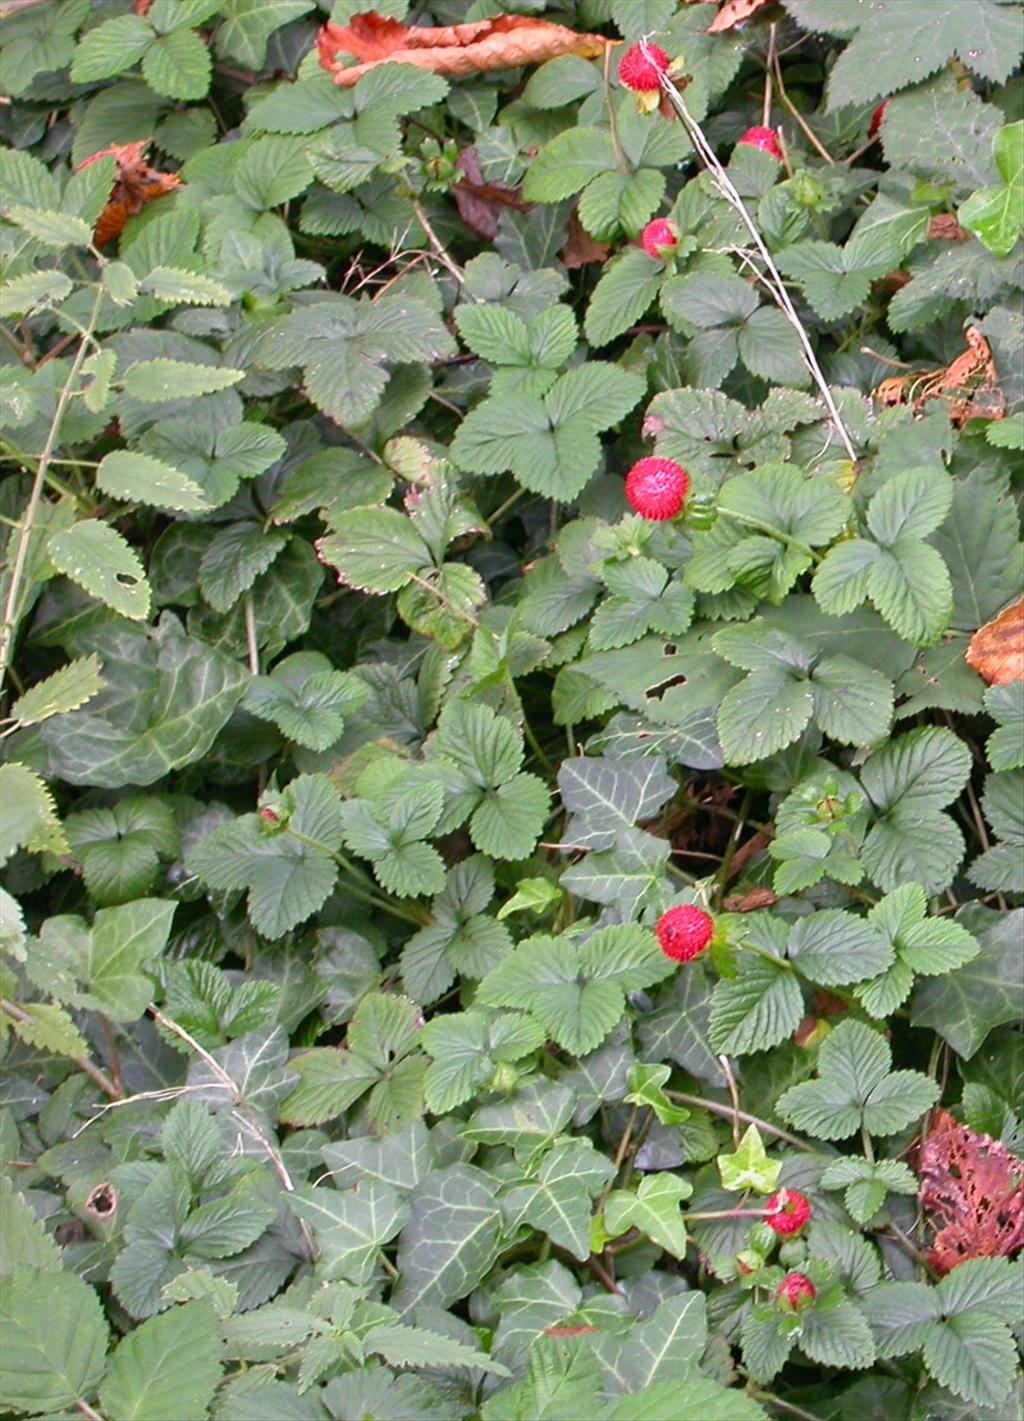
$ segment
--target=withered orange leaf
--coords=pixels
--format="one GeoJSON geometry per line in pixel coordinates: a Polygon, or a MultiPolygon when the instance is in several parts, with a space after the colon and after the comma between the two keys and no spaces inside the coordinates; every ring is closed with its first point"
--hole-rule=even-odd
{"type": "Polygon", "coordinates": [[[1009,1256],[1024,1247],[1024,1164],[1001,1143],[958,1122],[948,1111],[937,1110],[919,1152],[920,1203],[934,1232],[928,1262],[937,1272],[944,1274],[971,1258],[1009,1256]]]}
{"type": "Polygon", "coordinates": [[[974,633],[965,656],[967,663],[991,685],[1024,680],[1024,596],[974,633]]]}
{"type": "Polygon", "coordinates": [[[968,327],[965,332],[966,350],[952,361],[948,367],[886,378],[872,392],[872,397],[887,406],[910,404],[918,414],[929,400],[940,398],[947,400],[951,421],[958,429],[972,418],[1001,419],[1005,413],[1005,399],[988,342],[977,327],[968,327]]]}
{"type": "Polygon", "coordinates": [[[108,200],[96,223],[93,239],[96,246],[101,246],[121,233],[129,217],[140,212],[145,205],[182,185],[182,179],[176,174],[159,172],[149,166],[145,160],[150,140],[143,140],[123,145],[112,145],[89,156],[78,165],[79,170],[104,157],[111,156],[116,160],[117,169],[115,182],[108,200]]]}
{"type": "Polygon", "coordinates": [[[501,210],[510,207],[519,211],[529,210],[520,198],[520,188],[497,182],[488,182],[481,170],[475,147],[470,146],[461,150],[457,159],[457,166],[464,175],[458,182],[452,184],[450,190],[460,217],[472,231],[489,240],[496,237],[501,210]]]}
{"type": "Polygon", "coordinates": [[[575,204],[569,218],[567,241],[561,255],[562,261],[567,269],[575,269],[591,263],[602,263],[607,260],[611,245],[599,242],[586,232],[579,220],[575,204]]]}
{"type": "Polygon", "coordinates": [[[747,21],[755,14],[774,0],[727,0],[708,28],[709,33],[725,32],[747,21]]]}
{"type": "Polygon", "coordinates": [[[375,65],[385,62],[403,63],[441,74],[463,75],[540,63],[569,53],[591,59],[601,54],[611,41],[595,34],[582,34],[558,24],[525,16],[503,15],[490,19],[438,27],[410,27],[371,11],[355,15],[346,26],[329,21],[320,29],[316,43],[321,65],[343,86],[352,85],[375,65]],[[339,54],[360,61],[349,68],[338,58],[339,54]]]}

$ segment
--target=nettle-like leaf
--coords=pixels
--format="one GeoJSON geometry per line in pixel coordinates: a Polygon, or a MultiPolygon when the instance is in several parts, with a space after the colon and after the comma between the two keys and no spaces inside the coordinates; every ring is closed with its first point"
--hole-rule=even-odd
{"type": "Polygon", "coordinates": [[[915,975],[930,976],[941,975],[972,961],[980,951],[977,942],[964,927],[948,918],[927,917],[927,897],[920,884],[910,883],[897,888],[869,911],[867,922],[891,943],[896,956],[891,966],[877,978],[856,988],[856,995],[872,1016],[885,1017],[897,1009],[909,995],[915,975]]]}
{"type": "Polygon", "coordinates": [[[939,1095],[936,1082],[914,1070],[891,1071],[891,1050],[884,1037],[859,1021],[841,1021],[820,1046],[818,1062],[818,1080],[803,1082],[788,1089],[778,1100],[779,1113],[798,1128],[826,1140],[843,1139],[862,1129],[871,1134],[893,1135],[924,1113],[939,1095]]]}
{"type": "Polygon", "coordinates": [[[593,360],[564,373],[543,396],[519,392],[510,397],[492,395],[475,408],[461,423],[451,447],[452,458],[460,468],[470,473],[493,475],[511,471],[524,488],[567,503],[579,494],[597,468],[601,457],[600,433],[621,421],[640,400],[644,387],[639,377],[614,365],[593,360]]]}
{"type": "Polygon", "coordinates": [[[970,880],[982,888],[1014,894],[1024,893],[1024,871],[1021,864],[1021,850],[1024,846],[1024,819],[1021,812],[1022,795],[1024,791],[1024,772],[1015,769],[987,776],[982,798],[983,814],[997,837],[997,842],[976,858],[969,868],[970,880]]]}
{"type": "Polygon", "coordinates": [[[693,556],[685,569],[686,582],[699,591],[707,593],[725,592],[738,585],[773,603],[780,603],[797,578],[814,563],[814,548],[828,545],[841,531],[850,515],[850,499],[830,480],[806,476],[799,469],[786,465],[767,464],[726,480],[719,493],[717,520],[711,530],[695,535],[693,556]]]}
{"type": "Polygon", "coordinates": [[[153,995],[154,985],[149,975],[167,943],[177,904],[158,898],[139,898],[127,903],[97,911],[90,929],[79,916],[53,916],[43,923],[29,970],[37,984],[69,1004],[103,1012],[117,1022],[139,1019],[153,995]]]}
{"type": "Polygon", "coordinates": [[[363,998],[349,1023],[344,1051],[320,1046],[296,1057],[290,1063],[301,1079],[280,1106],[282,1118],[294,1124],[317,1124],[335,1117],[368,1092],[367,1114],[381,1131],[397,1130],[422,1114],[426,1059],[418,1048],[423,1023],[417,1006],[407,998],[372,992],[363,998]]]}
{"type": "Polygon", "coordinates": [[[1004,1404],[1014,1384],[1017,1359],[1009,1329],[1020,1281],[1019,1267],[1002,1258],[985,1258],[963,1262],[934,1287],[918,1282],[881,1283],[867,1295],[863,1304],[883,1359],[919,1352],[929,1373],[957,1396],[981,1406],[997,1408],[1004,1404]]]}
{"type": "Polygon", "coordinates": [[[947,567],[937,550],[924,540],[942,524],[952,504],[954,487],[949,475],[939,468],[910,469],[893,476],[870,500],[866,521],[872,540],[857,536],[833,547],[817,569],[812,586],[821,610],[837,616],[851,611],[868,598],[899,635],[916,645],[934,644],[948,626],[953,607],[953,594],[947,567]]]}
{"type": "MultiPolygon", "coordinates": [[[[486,861],[477,855],[456,864],[448,873],[444,888],[432,901],[430,921],[410,938],[403,949],[401,960],[402,979],[407,991],[419,1002],[429,1005],[446,992],[458,975],[477,980],[485,975],[512,949],[512,938],[506,927],[485,911],[495,894],[494,875],[486,861]]],[[[507,903],[498,916],[506,913],[507,903]]]]}
{"type": "Polygon", "coordinates": [[[517,947],[480,985],[478,999],[487,1005],[525,1008],[561,1046],[579,1055],[593,1049],[605,1039],[622,1012],[625,994],[652,985],[674,971],[673,964],[661,954],[650,932],[637,924],[600,928],[579,947],[569,936],[533,938],[517,947]]]}
{"type": "Polygon", "coordinates": [[[889,1194],[914,1195],[918,1189],[918,1180],[905,1163],[895,1160],[870,1161],[863,1157],[843,1156],[829,1163],[821,1177],[822,1187],[828,1189],[844,1189],[844,1202],[848,1212],[861,1225],[867,1224],[880,1210],[889,1194]]]}
{"type": "Polygon", "coordinates": [[[469,834],[476,848],[494,858],[515,860],[528,857],[540,833],[547,813],[548,791],[539,777],[520,769],[524,756],[523,736],[510,722],[483,705],[460,701],[452,704],[443,712],[430,747],[437,762],[454,767],[454,806],[447,811],[452,814],[451,827],[469,815],[469,834]]]}
{"type": "Polygon", "coordinates": [[[883,739],[892,720],[892,685],[884,676],[873,668],[841,655],[820,657],[798,639],[755,622],[719,631],[713,642],[716,652],[732,664],[750,673],[727,693],[718,712],[718,733],[728,763],[742,763],[767,757],[797,740],[812,720],[825,734],[841,743],[872,744],[883,739]]]}
{"type": "Polygon", "coordinates": [[[18,762],[12,762],[0,767],[0,789],[4,804],[3,826],[0,830],[0,864],[5,863],[17,849],[23,848],[31,852],[49,852],[59,854],[67,851],[67,840],[58,815],[55,801],[45,783],[37,774],[18,762]]]}
{"type": "Polygon", "coordinates": [[[781,311],[761,304],[757,291],[738,275],[709,272],[695,272],[665,284],[661,304],[669,323],[691,337],[685,360],[695,383],[712,386],[729,376],[739,359],[754,374],[778,384],[803,386],[810,378],[793,328],[781,311]]]}
{"type": "Polygon", "coordinates": [[[343,838],[342,803],[325,776],[305,775],[293,780],[283,794],[265,802],[259,813],[246,814],[207,835],[192,848],[186,859],[187,867],[209,888],[222,891],[248,890],[248,913],[255,927],[269,937],[279,937],[318,909],[334,887],[338,869],[336,856],[343,838]]]}
{"type": "Polygon", "coordinates": [[[317,407],[343,425],[361,425],[369,418],[384,393],[388,378],[383,365],[436,360],[455,354],[455,343],[433,310],[413,297],[384,296],[372,302],[337,296],[326,297],[301,308],[273,325],[263,338],[259,346],[260,361],[271,371],[301,366],[306,393],[317,407]]]}

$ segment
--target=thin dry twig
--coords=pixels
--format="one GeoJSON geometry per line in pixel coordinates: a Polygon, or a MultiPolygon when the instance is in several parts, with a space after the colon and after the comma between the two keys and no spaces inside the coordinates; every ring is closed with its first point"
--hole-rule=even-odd
{"type": "MultiPolygon", "coordinates": [[[[689,112],[678,88],[667,74],[661,73],[660,78],[661,87],[686,130],[699,157],[711,174],[721,194],[740,217],[749,232],[764,268],[763,277],[780,309],[796,333],[805,362],[820,392],[838,436],[850,460],[856,461],[856,453],[853,444],[815,354],[809,337],[797,313],[781,276],[754,220],[728,174],[708,142],[700,126],[689,112]]],[[[639,41],[643,50],[647,45],[647,38],[639,41]]]]}

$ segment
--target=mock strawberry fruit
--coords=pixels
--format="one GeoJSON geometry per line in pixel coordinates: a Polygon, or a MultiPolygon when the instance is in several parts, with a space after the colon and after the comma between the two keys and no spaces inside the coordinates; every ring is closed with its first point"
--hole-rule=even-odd
{"type": "Polygon", "coordinates": [[[870,122],[868,134],[869,139],[874,139],[878,136],[883,118],[889,102],[889,98],[885,98],[875,109],[870,122]]]}
{"type": "Polygon", "coordinates": [[[656,260],[664,261],[673,255],[679,244],[680,231],[676,224],[668,218],[659,218],[653,220],[646,225],[641,233],[640,239],[643,250],[651,257],[656,260]]]}
{"type": "Polygon", "coordinates": [[[665,955],[675,961],[685,963],[700,955],[707,947],[713,935],[714,924],[710,915],[692,903],[673,906],[659,917],[655,929],[660,948],[665,955]]]}
{"type": "Polygon", "coordinates": [[[778,161],[782,160],[782,154],[775,131],[767,127],[756,126],[748,128],[738,141],[738,145],[747,145],[769,154],[778,161]]]}
{"type": "Polygon", "coordinates": [[[813,1283],[803,1273],[793,1271],[786,1274],[776,1290],[775,1299],[784,1310],[798,1312],[803,1310],[813,1302],[816,1296],[816,1290],[813,1283]]]}
{"type": "Polygon", "coordinates": [[[810,1204],[806,1197],[798,1191],[783,1188],[769,1198],[766,1205],[765,1220],[768,1226],[778,1234],[787,1236],[797,1234],[809,1219],[811,1214],[810,1204]]]}
{"type": "Polygon", "coordinates": [[[680,511],[690,486],[689,476],[679,464],[671,460],[650,456],[638,460],[627,473],[625,484],[626,497],[635,511],[645,518],[660,521],[674,518],[680,511]]]}
{"type": "Polygon", "coordinates": [[[660,89],[660,76],[667,71],[670,63],[669,56],[660,47],[647,43],[634,43],[624,52],[619,69],[619,80],[624,87],[636,93],[657,93],[660,89]]]}

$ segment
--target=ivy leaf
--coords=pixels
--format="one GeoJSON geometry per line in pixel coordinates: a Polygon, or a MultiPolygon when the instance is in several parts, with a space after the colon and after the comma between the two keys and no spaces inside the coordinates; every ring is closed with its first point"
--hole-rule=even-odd
{"type": "Polygon", "coordinates": [[[559,766],[558,785],[564,806],[572,814],[565,831],[566,843],[591,849],[607,849],[614,845],[619,831],[651,818],[676,792],[676,782],[666,773],[666,761],[657,755],[633,762],[606,756],[566,757],[559,766]]]}
{"type": "Polygon", "coordinates": [[[396,1236],[409,1218],[409,1208],[392,1187],[382,1182],[369,1180],[351,1189],[333,1189],[326,1186],[303,1186],[287,1194],[287,1202],[292,1211],[310,1227],[319,1250],[319,1268],[325,1280],[343,1279],[356,1284],[368,1283],[376,1267],[381,1246],[396,1236]]]}
{"type": "Polygon", "coordinates": [[[491,1176],[470,1164],[455,1164],[428,1174],[412,1199],[410,1219],[401,1236],[396,1263],[401,1276],[392,1298],[392,1304],[403,1316],[414,1315],[416,1309],[427,1304],[445,1307],[473,1290],[492,1265],[497,1255],[501,1233],[501,1214],[491,1176]]]}
{"type": "Polygon", "coordinates": [[[515,1006],[529,1011],[561,1046],[579,1056],[599,1046],[622,1013],[625,993],[646,987],[668,975],[674,967],[659,951],[651,933],[637,925],[618,925],[597,930],[580,948],[569,938],[536,937],[519,946],[479,985],[478,1000],[492,1006],[515,1006]]]}
{"type": "Polygon", "coordinates": [[[681,1124],[690,1118],[690,1112],[685,1108],[672,1104],[663,1088],[671,1075],[671,1067],[664,1064],[653,1065],[636,1062],[630,1066],[627,1076],[629,1091],[623,1098],[625,1102],[652,1109],[659,1122],[664,1125],[681,1124]]]}
{"type": "MultiPolygon", "coordinates": [[[[594,1335],[593,1345],[607,1376],[614,1379],[617,1388],[626,1393],[639,1394],[649,1387],[669,1382],[678,1387],[680,1375],[688,1373],[701,1359],[707,1338],[706,1298],[694,1289],[663,1300],[650,1317],[633,1323],[627,1335],[602,1330],[594,1335]]],[[[687,1378],[686,1387],[697,1380],[697,1374],[687,1378]]]]}
{"type": "Polygon", "coordinates": [[[604,1215],[605,1225],[613,1237],[618,1237],[632,1227],[637,1228],[653,1242],[676,1258],[684,1258],[689,1238],[678,1205],[693,1192],[689,1182],[669,1173],[656,1173],[642,1179],[635,1194],[627,1191],[612,1191],[605,1200],[604,1215]]]}
{"type": "Polygon", "coordinates": [[[1004,916],[977,904],[967,905],[957,916],[957,922],[970,932],[981,948],[977,956],[963,966],[917,984],[911,1003],[912,1024],[937,1031],[962,1058],[973,1058],[994,1027],[1017,1018],[1024,1007],[1024,994],[1019,969],[1019,935],[1024,918],[1024,910],[1016,909],[1004,916]]]}
{"type": "Polygon", "coordinates": [[[745,1132],[735,1152],[719,1154],[718,1165],[723,1189],[738,1191],[753,1189],[760,1193],[769,1194],[776,1188],[783,1162],[769,1160],[758,1127],[752,1123],[745,1132]]]}
{"type": "Polygon", "coordinates": [[[873,1134],[887,1135],[896,1133],[924,1113],[939,1095],[936,1082],[914,1070],[891,1071],[891,1049],[883,1036],[857,1021],[842,1021],[825,1039],[818,1054],[818,1080],[803,1082],[786,1090],[778,1100],[778,1112],[797,1128],[826,1140],[844,1139],[862,1128],[873,1134]]]}
{"type": "Polygon", "coordinates": [[[571,1140],[555,1144],[545,1155],[536,1175],[527,1182],[513,1186],[501,1195],[501,1204],[512,1229],[525,1221],[549,1236],[552,1242],[583,1262],[590,1254],[591,1199],[614,1175],[614,1166],[586,1140],[571,1140]]]}

